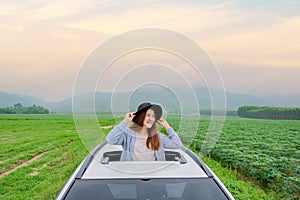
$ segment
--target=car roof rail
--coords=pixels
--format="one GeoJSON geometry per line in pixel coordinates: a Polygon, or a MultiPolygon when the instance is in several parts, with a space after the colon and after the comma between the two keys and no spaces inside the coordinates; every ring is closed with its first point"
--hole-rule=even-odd
{"type": "Polygon", "coordinates": [[[192,151],[186,147],[185,146],[181,146],[180,149],[189,155],[198,165],[202,168],[209,178],[213,178],[214,176],[210,171],[202,160],[192,151]]]}
{"type": "Polygon", "coordinates": [[[75,177],[75,179],[79,179],[78,178],[80,179],[83,175],[87,168],[90,164],[93,159],[94,155],[102,148],[108,143],[105,140],[104,142],[100,144],[95,148],[93,150],[88,156],[85,160],[81,168],[75,177]]]}

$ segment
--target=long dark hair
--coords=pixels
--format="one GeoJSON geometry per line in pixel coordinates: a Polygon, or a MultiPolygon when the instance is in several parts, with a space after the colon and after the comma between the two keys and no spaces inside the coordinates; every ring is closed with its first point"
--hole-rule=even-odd
{"type": "MultiPolygon", "coordinates": [[[[147,148],[154,150],[158,150],[159,148],[160,143],[159,139],[159,135],[158,135],[156,126],[155,121],[152,127],[147,129],[148,137],[146,143],[147,148]]],[[[143,125],[147,110],[140,113],[136,116],[135,116],[133,121],[134,123],[130,128],[136,132],[140,130],[143,126],[143,125]]]]}

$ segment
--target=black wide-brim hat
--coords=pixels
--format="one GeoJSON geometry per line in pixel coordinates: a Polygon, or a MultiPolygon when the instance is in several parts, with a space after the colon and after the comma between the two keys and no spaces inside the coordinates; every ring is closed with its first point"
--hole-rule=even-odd
{"type": "Polygon", "coordinates": [[[137,111],[133,114],[135,115],[133,119],[134,122],[134,120],[140,113],[145,112],[149,109],[153,109],[153,110],[155,114],[155,119],[157,120],[161,118],[162,114],[162,109],[160,105],[154,104],[153,104],[146,102],[147,103],[143,103],[139,105],[137,111]]]}

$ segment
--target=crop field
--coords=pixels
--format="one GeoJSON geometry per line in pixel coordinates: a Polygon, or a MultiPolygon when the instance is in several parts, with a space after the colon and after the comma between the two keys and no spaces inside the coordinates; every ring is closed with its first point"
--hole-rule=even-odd
{"type": "MultiPolygon", "coordinates": [[[[299,146],[300,136],[300,121],[282,121],[246,119],[235,117],[227,117],[223,130],[215,147],[208,156],[202,158],[216,174],[230,191],[236,199],[299,199],[299,182],[300,150],[299,146]]],[[[0,115],[0,199],[54,199],[66,181],[75,169],[88,154],[77,133],[72,115],[0,115]]],[[[190,147],[198,152],[200,148],[209,123],[209,118],[201,117],[199,130],[190,147]]],[[[110,114],[99,116],[99,125],[104,126],[110,126],[120,122],[122,118],[113,119],[110,114]]],[[[168,122],[177,130],[180,118],[177,116],[168,116],[168,122]]],[[[184,135],[180,135],[185,142],[191,134],[187,129],[184,135]]],[[[111,128],[106,127],[103,133],[108,133],[111,128]]]]}
{"type": "MultiPolygon", "coordinates": [[[[216,145],[208,155],[215,160],[219,161],[224,165],[233,168],[247,176],[252,178],[260,183],[263,187],[271,189],[277,192],[282,199],[300,199],[300,124],[300,120],[266,120],[250,119],[234,117],[227,117],[221,134],[216,145]]],[[[194,139],[192,145],[195,149],[200,150],[203,139],[205,135],[204,133],[208,126],[208,122],[204,119],[200,125],[200,129],[197,135],[194,139]]]]}

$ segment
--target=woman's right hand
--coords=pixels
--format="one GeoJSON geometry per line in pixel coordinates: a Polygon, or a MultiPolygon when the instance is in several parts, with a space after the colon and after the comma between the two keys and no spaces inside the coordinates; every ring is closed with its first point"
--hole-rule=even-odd
{"type": "Polygon", "coordinates": [[[135,115],[133,114],[136,112],[131,112],[129,113],[128,113],[125,115],[124,122],[128,124],[131,122],[135,115]]]}

